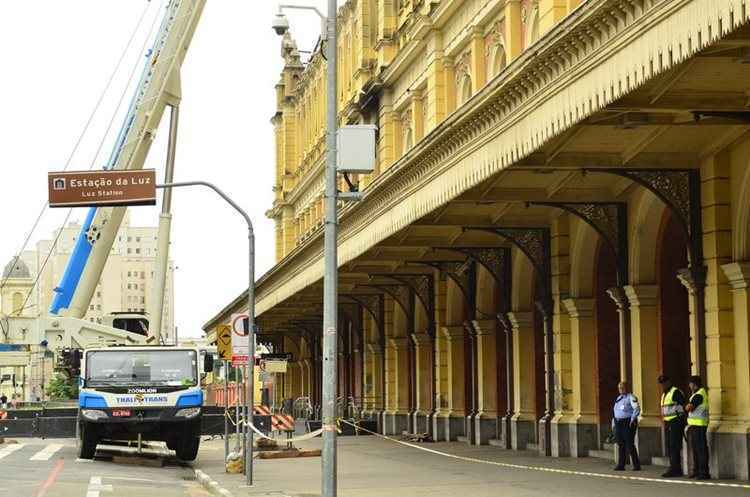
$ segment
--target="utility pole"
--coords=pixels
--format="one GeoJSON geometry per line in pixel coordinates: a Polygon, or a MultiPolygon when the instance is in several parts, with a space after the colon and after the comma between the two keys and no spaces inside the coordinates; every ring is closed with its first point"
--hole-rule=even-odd
{"type": "Polygon", "coordinates": [[[337,0],[328,0],[326,44],[327,74],[327,118],[325,190],[324,268],[323,365],[322,406],[322,436],[323,440],[322,457],[322,497],[333,497],[337,496],[337,455],[336,426],[337,344],[338,275],[337,264],[337,174],[336,153],[337,109],[337,0]]]}
{"type": "Polygon", "coordinates": [[[300,5],[281,4],[271,26],[278,35],[283,35],[289,30],[289,23],[283,13],[283,9],[296,9],[313,11],[320,17],[323,31],[321,36],[325,46],[325,56],[327,68],[326,151],[325,177],[324,282],[322,393],[322,432],[323,445],[321,457],[322,463],[322,497],[337,497],[336,406],[337,372],[337,322],[338,312],[337,229],[337,201],[339,197],[337,185],[337,151],[336,146],[338,125],[337,116],[337,0],[327,0],[327,15],[323,15],[316,7],[300,5]]]}

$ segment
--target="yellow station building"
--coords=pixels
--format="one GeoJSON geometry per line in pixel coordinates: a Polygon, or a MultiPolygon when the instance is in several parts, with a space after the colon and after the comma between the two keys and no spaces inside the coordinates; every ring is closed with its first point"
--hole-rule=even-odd
{"type": "MultiPolygon", "coordinates": [[[[643,407],[638,443],[643,459],[658,462],[663,450],[657,375],[668,374],[685,390],[689,374],[702,374],[709,390],[712,475],[749,479],[750,415],[750,34],[748,0],[349,0],[339,11],[338,115],[340,124],[377,125],[377,171],[352,180],[365,195],[361,203],[341,204],[340,215],[339,397],[357,402],[383,433],[428,432],[436,439],[536,450],[551,456],[583,457],[603,449],[619,379],[629,380],[643,407]]],[[[307,396],[320,403],[323,252],[323,176],[325,148],[325,61],[319,49],[303,64],[291,35],[282,40],[284,68],[276,89],[276,173],[275,200],[267,214],[276,221],[277,265],[257,282],[257,313],[263,338],[293,355],[279,397],[307,396]]],[[[207,334],[247,306],[241,294],[204,325],[207,334]]]]}

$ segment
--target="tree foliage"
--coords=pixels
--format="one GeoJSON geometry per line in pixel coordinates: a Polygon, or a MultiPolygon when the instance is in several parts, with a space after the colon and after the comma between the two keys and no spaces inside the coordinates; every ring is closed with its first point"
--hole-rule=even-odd
{"type": "Polygon", "coordinates": [[[78,377],[68,377],[58,373],[49,382],[47,388],[47,394],[50,400],[65,400],[76,399],[78,396],[78,377]]]}

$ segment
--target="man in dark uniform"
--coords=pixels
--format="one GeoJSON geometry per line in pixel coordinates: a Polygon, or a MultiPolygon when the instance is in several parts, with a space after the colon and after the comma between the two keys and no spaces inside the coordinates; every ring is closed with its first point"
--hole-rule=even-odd
{"type": "Polygon", "coordinates": [[[700,376],[691,376],[689,380],[689,386],[691,393],[688,403],[685,408],[688,414],[687,422],[688,426],[688,434],[693,455],[694,466],[689,478],[695,478],[701,480],[705,480],[710,479],[709,468],[709,455],[707,439],[707,430],[709,422],[709,415],[708,394],[706,390],[702,385],[702,380],[700,376]]]}
{"type": "Polygon", "coordinates": [[[663,390],[661,401],[661,411],[666,431],[667,452],[669,456],[670,464],[668,471],[661,475],[665,478],[683,476],[681,461],[681,453],[683,442],[683,435],[686,423],[685,409],[684,408],[686,401],[683,392],[674,386],[670,378],[666,375],[662,375],[657,379],[663,390]]]}

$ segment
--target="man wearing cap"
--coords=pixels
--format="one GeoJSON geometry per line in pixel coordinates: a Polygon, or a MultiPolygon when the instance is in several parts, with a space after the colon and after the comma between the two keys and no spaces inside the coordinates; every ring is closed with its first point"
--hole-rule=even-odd
{"type": "Polygon", "coordinates": [[[637,449],[635,445],[635,439],[638,423],[638,418],[640,414],[640,408],[637,397],[629,392],[629,387],[627,382],[623,381],[618,384],[619,395],[617,398],[614,405],[613,428],[618,446],[618,456],[615,471],[624,471],[629,456],[633,471],[638,471],[641,469],[637,449]]]}
{"type": "Polygon", "coordinates": [[[674,386],[670,378],[666,375],[662,375],[657,379],[663,390],[661,398],[661,411],[666,431],[667,452],[669,456],[670,464],[668,471],[661,475],[665,478],[683,476],[681,461],[681,455],[683,440],[683,434],[685,426],[685,397],[682,391],[674,386]]]}
{"type": "Polygon", "coordinates": [[[706,389],[702,385],[702,380],[700,376],[691,376],[689,380],[689,386],[691,395],[685,409],[688,414],[687,422],[688,426],[688,434],[694,462],[693,471],[689,477],[701,480],[710,479],[708,462],[709,458],[707,439],[707,429],[709,421],[708,396],[706,389]]]}

